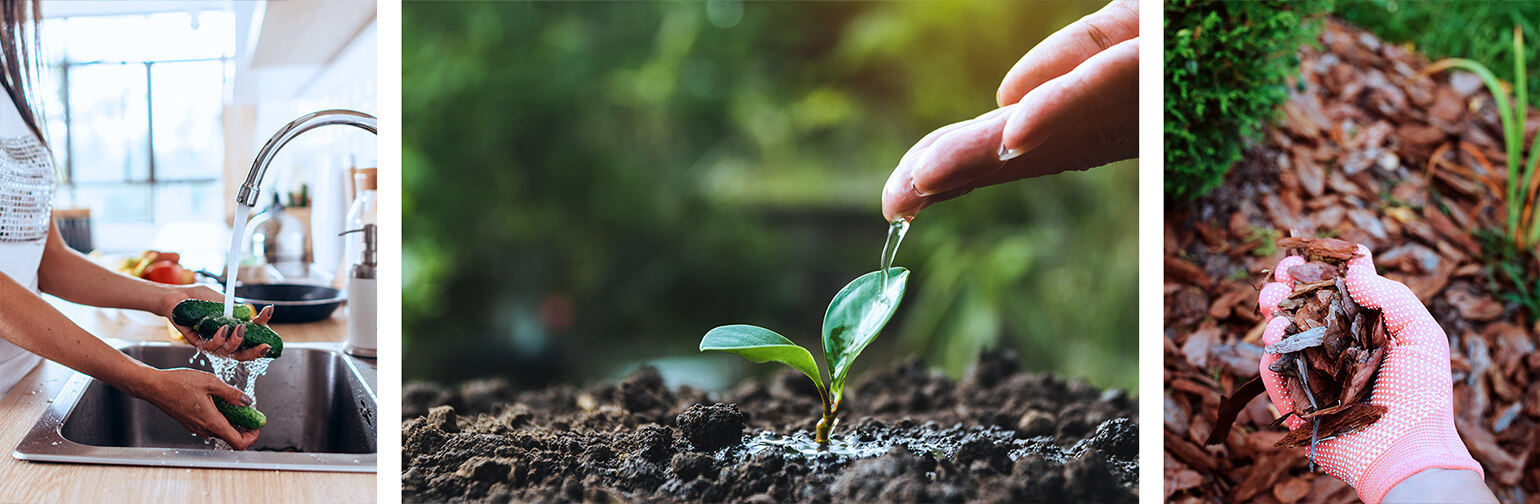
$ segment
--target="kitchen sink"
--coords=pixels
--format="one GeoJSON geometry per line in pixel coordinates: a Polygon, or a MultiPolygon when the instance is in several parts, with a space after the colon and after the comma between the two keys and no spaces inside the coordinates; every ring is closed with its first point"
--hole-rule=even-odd
{"type": "MultiPolygon", "coordinates": [[[[375,361],[348,356],[337,343],[286,343],[282,357],[272,361],[266,374],[256,379],[256,405],[269,419],[256,443],[245,451],[235,451],[192,434],[155,406],[83,374],[75,373],[12,454],[15,458],[26,461],[242,469],[350,472],[376,472],[377,444],[377,369],[375,361]]],[[[206,360],[189,363],[196,351],[192,346],[159,342],[143,342],[117,345],[125,353],[156,368],[190,367],[209,371],[206,360]]]]}

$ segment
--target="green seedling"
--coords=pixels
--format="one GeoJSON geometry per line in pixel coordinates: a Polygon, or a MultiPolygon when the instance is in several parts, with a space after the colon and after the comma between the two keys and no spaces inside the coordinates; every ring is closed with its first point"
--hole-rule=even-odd
{"type": "Polygon", "coordinates": [[[878,271],[865,274],[846,285],[831,301],[823,321],[822,338],[826,369],[828,374],[827,387],[817,364],[809,350],[768,329],[744,324],[720,326],[709,331],[702,339],[698,350],[734,353],[756,363],[775,361],[785,364],[805,374],[815,383],[822,403],[822,417],[815,428],[815,440],[822,446],[826,446],[837,419],[847,375],[854,360],[876,337],[893,315],[905,292],[909,271],[901,267],[894,267],[886,272],[878,271]]]}

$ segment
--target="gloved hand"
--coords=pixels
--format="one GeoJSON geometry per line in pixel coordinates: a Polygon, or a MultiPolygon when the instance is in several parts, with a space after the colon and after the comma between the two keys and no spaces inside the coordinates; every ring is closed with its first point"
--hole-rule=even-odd
{"type": "MultiPolygon", "coordinates": [[[[1368,248],[1359,244],[1360,257],[1350,261],[1345,281],[1349,295],[1361,306],[1381,310],[1389,337],[1389,347],[1370,398],[1372,404],[1388,408],[1383,417],[1364,429],[1316,444],[1315,460],[1326,472],[1350,484],[1365,503],[1378,504],[1393,486],[1412,475],[1429,468],[1466,469],[1485,476],[1460,439],[1454,427],[1449,345],[1446,335],[1415,295],[1403,284],[1377,275],[1368,248]]],[[[1266,284],[1258,296],[1261,315],[1270,319],[1263,336],[1265,346],[1278,342],[1291,321],[1277,316],[1278,306],[1292,291],[1294,282],[1287,269],[1305,262],[1302,257],[1292,256],[1281,261],[1274,270],[1274,283],[1266,284]]],[[[1278,412],[1293,411],[1293,401],[1281,378],[1268,368],[1279,356],[1266,353],[1260,363],[1260,376],[1278,412]]],[[[1285,421],[1289,429],[1310,428],[1309,422],[1292,417],[1285,421]]]]}

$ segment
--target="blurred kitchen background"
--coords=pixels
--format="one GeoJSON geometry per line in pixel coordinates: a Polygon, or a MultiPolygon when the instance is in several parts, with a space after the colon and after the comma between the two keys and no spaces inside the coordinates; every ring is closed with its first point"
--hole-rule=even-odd
{"type": "MultiPolygon", "coordinates": [[[[718,324],[751,323],[775,330],[821,355],[819,330],[827,302],[849,280],[877,268],[887,226],[879,211],[879,189],[902,154],[928,131],[991,110],[1000,78],[1034,43],[1106,2],[858,2],[760,3],[714,0],[706,2],[550,3],[406,2],[403,12],[403,186],[405,379],[456,383],[476,377],[504,377],[521,389],[617,377],[645,361],[659,365],[667,382],[720,389],[781,367],[751,364],[732,356],[696,352],[701,335],[718,324]]],[[[979,190],[961,199],[935,205],[918,216],[894,263],[914,270],[907,296],[886,332],[864,353],[853,380],[911,354],[958,376],[983,348],[1012,347],[1028,370],[1073,376],[1100,386],[1137,390],[1136,299],[1137,161],[979,190]]]]}
{"type": "MultiPolygon", "coordinates": [[[[223,273],[236,192],[260,147],[283,125],[306,113],[328,108],[348,108],[370,113],[377,111],[376,9],[373,0],[281,1],[52,1],[44,1],[40,36],[47,69],[36,94],[60,177],[54,207],[71,245],[116,266],[140,257],[144,250],[179,252],[182,269],[223,273]]],[[[297,138],[275,158],[261,191],[263,203],[252,215],[273,223],[247,239],[248,254],[243,267],[272,282],[279,265],[300,280],[326,284],[345,259],[340,231],[357,193],[354,169],[375,167],[375,136],[353,128],[323,128],[297,138]],[[278,218],[268,206],[278,194],[286,217],[278,218]],[[283,259],[294,264],[270,264],[281,246],[287,253],[283,259]]]]}

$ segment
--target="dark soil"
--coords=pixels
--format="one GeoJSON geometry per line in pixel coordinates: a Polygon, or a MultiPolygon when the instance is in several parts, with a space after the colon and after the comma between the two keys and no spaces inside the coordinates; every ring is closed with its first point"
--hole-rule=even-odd
{"type": "Polygon", "coordinates": [[[403,393],[403,499],[408,502],[483,501],[544,501],[959,502],[1134,502],[1137,498],[1137,412],[1135,402],[1119,390],[1101,391],[1053,376],[1021,373],[1013,353],[999,352],[983,354],[960,382],[953,381],[913,359],[869,376],[847,391],[842,420],[833,437],[850,445],[843,455],[826,452],[809,457],[792,450],[752,442],[776,434],[807,436],[818,419],[819,403],[810,379],[789,369],[765,383],[751,380],[724,394],[710,394],[688,387],[666,388],[654,367],[645,366],[620,381],[581,389],[568,385],[517,393],[497,379],[469,382],[456,391],[425,383],[408,384],[403,393]]]}

